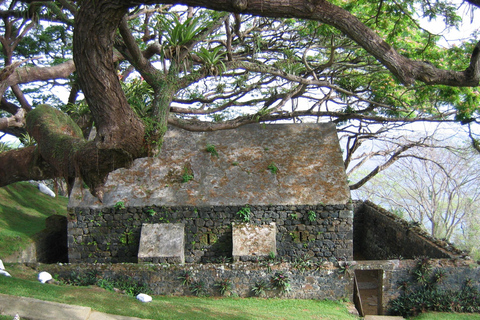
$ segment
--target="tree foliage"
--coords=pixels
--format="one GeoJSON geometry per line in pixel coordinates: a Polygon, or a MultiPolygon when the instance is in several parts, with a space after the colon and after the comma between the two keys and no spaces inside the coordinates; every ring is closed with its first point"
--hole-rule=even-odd
{"type": "Polygon", "coordinates": [[[372,2],[364,1],[272,1],[166,1],[88,0],[73,2],[66,0],[23,2],[13,0],[0,5],[2,19],[0,41],[4,59],[1,63],[0,82],[1,108],[0,131],[20,137],[28,132],[38,144],[23,151],[14,150],[0,153],[0,186],[19,180],[63,176],[71,183],[74,177],[81,177],[101,199],[103,182],[110,171],[126,165],[136,158],[161,153],[162,138],[169,125],[197,131],[230,129],[250,123],[284,121],[333,121],[346,142],[345,159],[347,168],[354,170],[364,161],[379,155],[386,161],[351,187],[356,189],[413,147],[428,145],[426,138],[406,141],[396,129],[415,122],[462,122],[469,126],[472,140],[476,144],[475,126],[478,113],[479,50],[476,35],[456,46],[445,48],[436,44],[440,37],[420,27],[419,18],[442,18],[447,27],[455,27],[460,21],[457,8],[445,1],[426,2],[409,0],[372,2]],[[62,128],[63,132],[36,131],[38,117],[25,123],[24,115],[33,119],[32,110],[46,110],[45,104],[68,115],[81,129],[84,137],[73,136],[71,140],[51,139],[53,135],[77,132],[74,125],[62,128]],[[398,142],[395,147],[385,143],[376,153],[362,154],[360,145],[374,140],[398,142]],[[84,142],[94,125],[97,137],[91,142],[84,142]],[[60,150],[65,157],[54,161],[51,152],[60,150]],[[50,141],[62,141],[51,148],[50,141]]]}

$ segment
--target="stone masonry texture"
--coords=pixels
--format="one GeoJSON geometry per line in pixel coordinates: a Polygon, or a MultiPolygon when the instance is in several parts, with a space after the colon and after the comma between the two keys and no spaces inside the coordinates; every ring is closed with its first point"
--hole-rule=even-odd
{"type": "MultiPolygon", "coordinates": [[[[232,222],[242,222],[238,213],[243,207],[237,206],[219,206],[197,207],[186,206],[170,207],[148,206],[150,207],[130,207],[122,209],[110,208],[81,208],[69,209],[68,236],[69,262],[138,262],[138,250],[142,223],[181,223],[185,225],[185,263],[199,262],[203,263],[224,260],[232,257],[232,222]]],[[[250,223],[260,225],[275,223],[277,228],[276,243],[277,255],[286,261],[292,261],[301,257],[310,257],[314,261],[353,260],[353,213],[351,203],[346,205],[250,206],[251,214],[250,223]]],[[[165,258],[155,262],[174,262],[165,258]]]]}

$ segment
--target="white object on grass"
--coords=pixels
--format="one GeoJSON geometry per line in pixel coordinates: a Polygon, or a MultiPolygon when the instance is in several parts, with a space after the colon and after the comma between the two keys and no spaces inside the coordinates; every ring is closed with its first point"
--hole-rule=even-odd
{"type": "Polygon", "coordinates": [[[3,263],[1,259],[0,260],[0,270],[5,270],[4,264],[3,263]]]}
{"type": "Polygon", "coordinates": [[[4,270],[0,270],[0,275],[8,277],[12,277],[11,276],[8,272],[4,270]]]}
{"type": "Polygon", "coordinates": [[[40,191],[41,192],[52,197],[54,197],[56,196],[54,192],[44,184],[42,183],[38,183],[38,188],[40,191]]]}
{"type": "Polygon", "coordinates": [[[51,275],[51,274],[47,273],[49,272],[41,271],[43,272],[40,272],[38,276],[38,280],[42,283],[46,283],[48,281],[53,279],[51,275]]]}
{"type": "Polygon", "coordinates": [[[146,294],[141,293],[136,296],[136,297],[139,301],[144,302],[150,302],[152,301],[152,297],[146,294]]]}

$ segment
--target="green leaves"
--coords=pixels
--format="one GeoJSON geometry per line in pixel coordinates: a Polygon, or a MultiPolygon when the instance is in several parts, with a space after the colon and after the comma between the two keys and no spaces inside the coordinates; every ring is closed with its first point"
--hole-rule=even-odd
{"type": "Polygon", "coordinates": [[[164,32],[163,35],[166,39],[165,46],[175,47],[184,46],[192,42],[195,38],[206,26],[200,19],[199,17],[186,19],[183,23],[179,20],[178,16],[174,14],[169,15],[165,15],[159,16],[158,20],[161,27],[164,32]]]}
{"type": "Polygon", "coordinates": [[[202,62],[207,73],[207,74],[215,76],[221,74],[226,71],[226,67],[223,61],[222,61],[225,57],[226,53],[221,51],[222,47],[219,46],[212,49],[208,49],[203,47],[202,46],[196,54],[202,62]]]}

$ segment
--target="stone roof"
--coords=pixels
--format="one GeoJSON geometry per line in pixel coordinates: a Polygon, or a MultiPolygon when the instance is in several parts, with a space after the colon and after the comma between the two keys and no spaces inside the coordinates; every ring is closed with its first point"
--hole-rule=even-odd
{"type": "Polygon", "coordinates": [[[254,124],[240,127],[236,129],[210,132],[191,132],[176,128],[169,128],[159,157],[137,159],[129,169],[119,169],[109,174],[102,204],[77,182],[70,199],[69,207],[89,207],[112,206],[119,201],[123,201],[125,206],[176,205],[206,206],[211,205],[259,205],[343,204],[349,202],[350,194],[335,125],[331,123],[319,124],[254,124]],[[189,182],[182,182],[182,177],[185,173],[193,177],[189,182]],[[213,146],[218,156],[207,151],[208,145],[213,146]],[[279,170],[274,174],[275,167],[279,170]]]}

